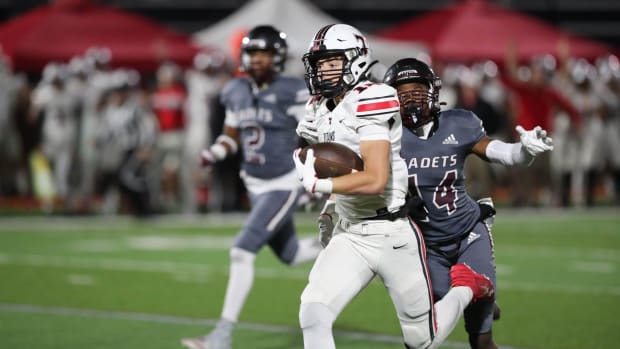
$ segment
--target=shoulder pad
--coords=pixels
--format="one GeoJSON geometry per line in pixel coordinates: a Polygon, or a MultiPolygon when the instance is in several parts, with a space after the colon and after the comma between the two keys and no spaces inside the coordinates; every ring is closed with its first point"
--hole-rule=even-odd
{"type": "Polygon", "coordinates": [[[250,89],[251,84],[250,83],[245,77],[236,77],[238,78],[234,78],[226,83],[222,89],[221,95],[225,95],[230,94],[232,90],[233,91],[239,88],[241,88],[250,89]]]}
{"type": "Polygon", "coordinates": [[[400,106],[395,89],[388,85],[380,83],[381,84],[371,83],[367,85],[365,84],[355,87],[361,89],[357,97],[356,116],[361,117],[384,114],[392,114],[400,111],[400,106]]]}

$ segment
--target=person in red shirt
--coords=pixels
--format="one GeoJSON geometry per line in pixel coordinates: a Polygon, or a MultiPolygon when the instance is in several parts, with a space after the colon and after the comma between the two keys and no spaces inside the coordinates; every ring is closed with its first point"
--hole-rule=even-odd
{"type": "Polygon", "coordinates": [[[167,210],[174,209],[179,202],[178,198],[180,190],[179,179],[183,177],[178,172],[183,170],[182,161],[182,152],[184,140],[186,119],[185,114],[185,106],[187,95],[185,88],[180,82],[180,69],[172,63],[165,63],[157,70],[157,87],[152,96],[152,108],[159,124],[159,133],[157,143],[157,164],[161,167],[158,172],[160,176],[158,183],[162,187],[157,199],[167,210]]]}
{"type": "MultiPolygon", "coordinates": [[[[522,125],[526,130],[539,126],[553,134],[553,126],[556,113],[563,112],[569,116],[573,129],[577,130],[581,122],[581,117],[579,112],[573,104],[550,85],[548,77],[548,71],[550,67],[546,65],[547,61],[536,56],[530,61],[529,69],[524,70],[529,76],[526,80],[519,79],[519,70],[517,66],[516,45],[511,44],[508,49],[505,63],[506,73],[503,79],[504,84],[513,92],[511,105],[513,110],[514,124],[522,125]]],[[[533,164],[534,169],[526,171],[514,171],[516,182],[513,186],[512,199],[514,205],[519,206],[541,203],[536,196],[551,194],[547,191],[552,185],[549,153],[545,154],[533,164]]],[[[569,189],[555,187],[553,191],[553,197],[561,196],[560,193],[569,189]]],[[[554,201],[559,201],[555,197],[554,201]]],[[[550,201],[543,198],[544,201],[550,201]]],[[[565,187],[566,183],[561,186],[565,187]]]]}

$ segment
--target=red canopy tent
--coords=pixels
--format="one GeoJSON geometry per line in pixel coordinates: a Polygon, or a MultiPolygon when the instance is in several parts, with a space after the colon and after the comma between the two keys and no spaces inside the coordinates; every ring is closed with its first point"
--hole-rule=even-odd
{"type": "Polygon", "coordinates": [[[592,60],[601,55],[613,52],[607,45],[583,38],[559,29],[542,21],[493,4],[485,0],[463,0],[445,7],[411,19],[379,32],[378,36],[390,39],[417,42],[427,45],[434,59],[455,62],[468,62],[489,59],[499,62],[503,61],[509,43],[514,42],[517,46],[517,54],[520,60],[526,60],[536,55],[549,54],[557,55],[558,42],[565,39],[569,46],[571,55],[592,60]]]}
{"type": "Polygon", "coordinates": [[[143,72],[154,71],[162,61],[167,60],[186,66],[190,64],[198,50],[185,35],[178,33],[144,17],[85,0],[60,0],[51,4],[37,8],[25,14],[10,20],[0,26],[0,43],[4,52],[10,57],[15,70],[31,72],[39,72],[49,61],[67,61],[72,57],[84,53],[88,48],[96,46],[109,48],[112,54],[112,65],[117,66],[131,67],[143,72]]]}

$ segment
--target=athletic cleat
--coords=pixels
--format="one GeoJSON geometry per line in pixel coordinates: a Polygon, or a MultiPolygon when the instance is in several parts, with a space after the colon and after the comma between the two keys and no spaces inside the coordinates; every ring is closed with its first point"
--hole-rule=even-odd
{"type": "Polygon", "coordinates": [[[193,338],[185,338],[181,340],[181,344],[185,347],[189,349],[231,349],[231,340],[230,336],[213,336],[214,333],[209,334],[211,335],[193,338]]]}
{"type": "Polygon", "coordinates": [[[462,286],[469,287],[473,292],[473,297],[472,302],[482,299],[490,299],[494,297],[494,286],[487,276],[477,273],[466,264],[464,263],[454,265],[450,270],[451,282],[452,287],[462,286]]]}

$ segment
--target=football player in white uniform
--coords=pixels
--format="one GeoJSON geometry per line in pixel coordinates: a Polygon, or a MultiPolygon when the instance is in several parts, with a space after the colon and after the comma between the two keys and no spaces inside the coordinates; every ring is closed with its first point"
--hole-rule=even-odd
{"type": "Polygon", "coordinates": [[[310,142],[336,142],[344,144],[358,153],[364,161],[364,170],[334,178],[318,179],[314,169],[314,156],[311,150],[307,151],[305,163],[300,162],[298,149],[293,155],[301,181],[307,191],[333,194],[335,201],[335,211],[339,216],[331,240],[318,257],[309,276],[309,282],[301,297],[300,320],[306,349],[335,349],[332,324],[348,302],[367,286],[376,275],[381,278],[394,304],[407,348],[436,348],[450,333],[464,309],[471,301],[492,296],[494,287],[489,280],[462,263],[451,268],[452,290],[434,307],[428,272],[425,261],[425,247],[420,232],[406,216],[407,168],[400,154],[402,128],[396,91],[387,84],[368,82],[367,73],[373,64],[366,39],[356,28],[343,24],[323,26],[316,34],[303,58],[306,69],[306,83],[312,96],[306,107],[307,115],[296,131],[310,142]]]}

